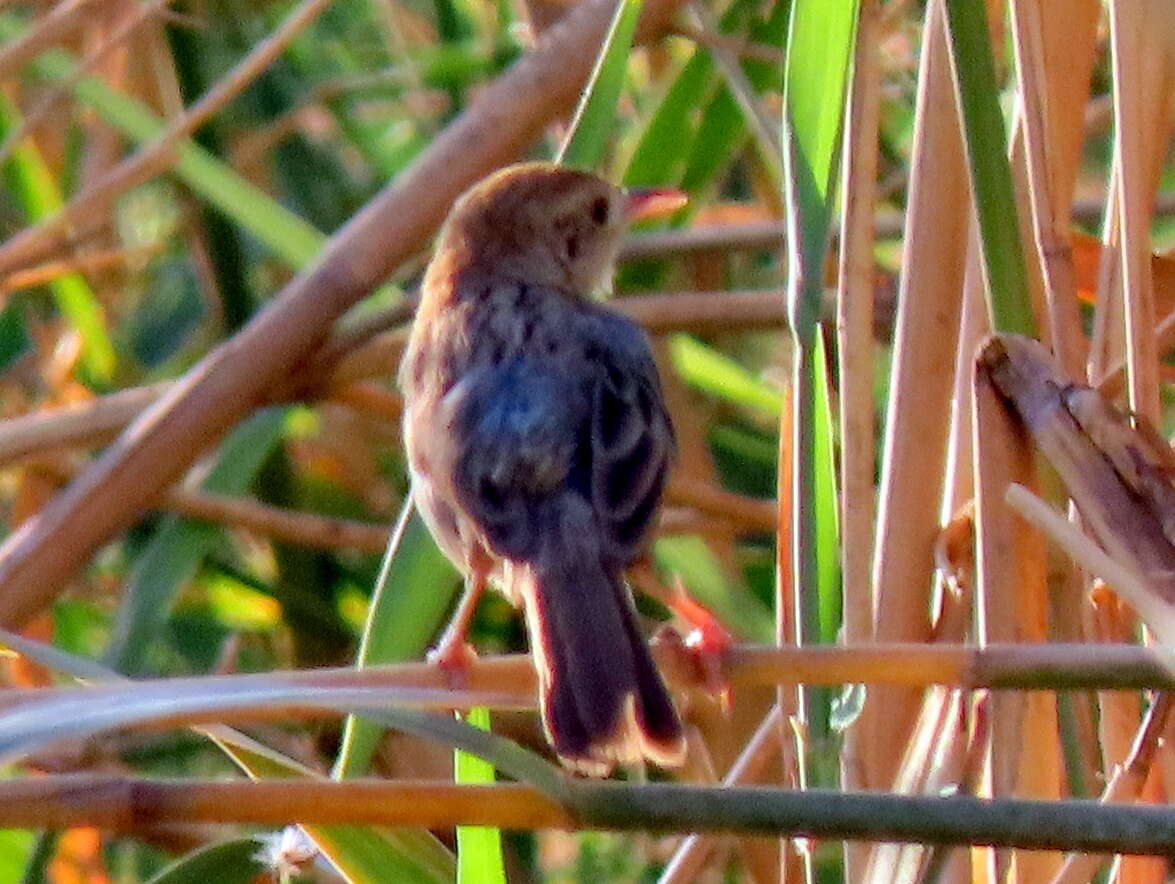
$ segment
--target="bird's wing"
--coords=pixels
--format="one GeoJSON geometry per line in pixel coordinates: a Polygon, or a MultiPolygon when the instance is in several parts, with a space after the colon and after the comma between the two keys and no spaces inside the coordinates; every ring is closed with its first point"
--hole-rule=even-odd
{"type": "Polygon", "coordinates": [[[643,331],[621,316],[602,310],[593,317],[596,358],[591,360],[596,373],[591,406],[591,470],[590,495],[597,522],[603,530],[603,549],[623,566],[629,564],[641,551],[658,510],[669,467],[675,452],[674,430],[664,404],[655,362],[643,331]]]}
{"type": "Polygon", "coordinates": [[[446,398],[446,428],[453,451],[455,487],[460,501],[498,555],[514,559],[530,559],[543,527],[536,523],[543,505],[570,484],[578,447],[588,412],[588,395],[572,373],[558,371],[550,360],[520,357],[507,364],[484,368],[468,373],[446,398]]]}

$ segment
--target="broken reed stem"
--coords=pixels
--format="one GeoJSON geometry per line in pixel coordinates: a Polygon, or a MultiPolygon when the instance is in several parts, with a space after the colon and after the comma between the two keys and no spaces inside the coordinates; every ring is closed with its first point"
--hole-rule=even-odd
{"type": "Polygon", "coordinates": [[[440,828],[455,825],[481,825],[512,829],[602,829],[655,831],[712,831],[769,833],[797,837],[898,841],[937,844],[984,844],[1017,848],[1167,854],[1175,840],[1175,808],[1104,805],[1088,801],[1051,802],[833,792],[828,790],[797,791],[777,788],[562,780],[557,801],[531,786],[509,783],[474,786],[408,781],[255,781],[163,780],[91,775],[60,775],[0,782],[0,828],[62,828],[86,825],[111,830],[133,830],[158,822],[362,824],[440,828]]]}

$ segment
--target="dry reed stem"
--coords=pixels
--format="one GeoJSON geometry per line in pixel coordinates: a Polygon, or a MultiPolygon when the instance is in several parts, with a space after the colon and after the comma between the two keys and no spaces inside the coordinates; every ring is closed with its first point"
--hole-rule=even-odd
{"type": "MultiPolygon", "coordinates": [[[[926,692],[917,725],[908,744],[894,784],[894,791],[900,794],[941,794],[943,790],[958,786],[962,773],[962,760],[966,750],[967,738],[963,708],[963,694],[956,690],[938,688],[926,692]]],[[[895,881],[915,881],[931,850],[925,845],[877,844],[869,851],[860,881],[872,884],[895,881]]]]}
{"type": "MultiPolygon", "coordinates": [[[[0,422],[0,463],[53,449],[106,443],[151,404],[174,387],[175,382],[167,381],[145,387],[130,388],[66,407],[46,408],[0,422]]],[[[409,307],[388,310],[362,323],[336,331],[305,368],[298,369],[294,377],[275,387],[265,401],[273,402],[327,395],[343,399],[339,390],[368,377],[394,377],[405,342],[404,329],[375,334],[388,324],[401,324],[412,316],[409,307]]],[[[644,295],[618,299],[614,304],[654,333],[681,330],[703,333],[783,327],[786,320],[784,305],[777,292],[696,292],[644,295]]]]}
{"type": "Polygon", "coordinates": [[[826,838],[865,838],[929,842],[941,844],[990,843],[1006,847],[1097,850],[1124,844],[1135,852],[1168,853],[1175,813],[1167,808],[1017,801],[983,802],[968,798],[917,797],[823,792],[799,793],[778,789],[562,781],[560,789],[570,806],[564,807],[531,786],[509,783],[476,786],[406,780],[322,782],[298,781],[152,780],[118,776],[60,775],[0,782],[0,826],[51,829],[90,824],[108,830],[131,830],[158,821],[331,824],[443,827],[454,825],[484,825],[510,829],[577,828],[667,831],[696,830],[760,832],[826,838]]]}
{"type": "MultiPolygon", "coordinates": [[[[644,234],[626,239],[621,248],[620,261],[630,261],[688,255],[692,253],[746,251],[778,251],[786,240],[786,227],[783,222],[761,221],[752,223],[724,225],[709,225],[644,234]]],[[[903,213],[882,209],[877,212],[873,233],[876,239],[891,240],[902,237],[905,220],[903,213]]],[[[1095,224],[1100,221],[1105,211],[1106,199],[1082,197],[1073,201],[1072,221],[1087,224],[1095,224]]],[[[1155,214],[1165,216],[1175,213],[1175,194],[1160,193],[1155,200],[1155,214]]]]}
{"type": "Polygon", "coordinates": [[[720,518],[734,525],[770,534],[776,530],[777,509],[774,502],[750,497],[725,490],[720,487],[692,478],[697,473],[681,473],[672,475],[666,489],[666,500],[672,503],[689,506],[704,514],[720,518]]]}
{"type": "MultiPolygon", "coordinates": [[[[851,85],[845,117],[841,248],[839,256],[837,338],[839,362],[839,397],[841,417],[841,524],[844,640],[849,643],[867,641],[873,637],[873,606],[869,587],[871,572],[869,553],[873,546],[875,424],[873,410],[874,369],[873,314],[874,275],[873,236],[878,160],[878,132],[880,112],[880,5],[877,0],[864,0],[860,5],[851,85]]],[[[861,770],[849,774],[857,786],[861,770]]]]}
{"type": "Polygon", "coordinates": [[[1026,489],[1018,486],[1010,486],[1005,498],[1021,515],[1042,530],[1083,568],[1103,580],[1130,603],[1162,642],[1168,645],[1175,644],[1175,614],[1162,593],[1136,572],[1102,550],[1050,507],[1026,489]]]}
{"type": "MultiPolygon", "coordinates": [[[[934,685],[970,690],[1153,690],[1175,688],[1175,670],[1168,652],[1132,645],[1053,644],[1035,645],[994,645],[983,648],[966,645],[888,644],[879,645],[784,647],[741,645],[732,647],[724,656],[718,675],[733,686],[796,684],[825,685],[866,684],[925,688],[934,685]]],[[[233,685],[314,688],[447,688],[445,674],[425,661],[375,666],[362,670],[344,667],[308,670],[192,677],[164,680],[178,691],[231,689],[233,685]]],[[[535,676],[529,655],[481,656],[469,665],[468,692],[493,697],[512,708],[528,708],[534,702],[535,676]]],[[[122,696],[134,697],[138,683],[113,683],[84,688],[59,687],[36,690],[0,690],[0,708],[9,708],[66,694],[81,699],[98,696],[115,705],[122,696]]],[[[680,645],[653,644],[654,656],[670,683],[680,690],[706,690],[708,682],[695,658],[683,654],[680,645]]]]}
{"type": "MultiPolygon", "coordinates": [[[[1098,375],[1097,389],[1107,397],[1114,398],[1122,391],[1126,376],[1126,363],[1124,359],[1120,358],[1111,364],[1110,368],[1098,375]]],[[[1159,353],[1166,355],[1175,345],[1175,311],[1166,315],[1156,327],[1155,331],[1156,345],[1159,353]]]]}
{"type": "Polygon", "coordinates": [[[293,280],[241,332],[205,357],[160,401],[143,413],[105,453],[37,516],[0,546],[0,623],[18,625],[46,604],[97,548],[132,522],[164,487],[179,478],[188,465],[320,344],[331,322],[425,244],[453,200],[470,183],[517,156],[553,118],[574,103],[610,19],[613,5],[607,0],[593,0],[576,8],[547,34],[544,42],[486,87],[477,103],[445,129],[406,171],[330,240],[319,263],[293,280]]]}
{"type": "Polygon", "coordinates": [[[971,224],[966,261],[959,334],[955,357],[950,418],[950,429],[940,521],[945,524],[974,497],[972,384],[974,355],[980,342],[991,330],[984,289],[977,225],[971,224]]]}
{"type": "Polygon", "coordinates": [[[120,268],[131,263],[144,262],[160,253],[163,249],[157,244],[153,244],[124,249],[107,250],[73,255],[63,260],[53,261],[11,274],[0,281],[0,297],[4,298],[19,290],[47,284],[61,277],[76,273],[120,268]]]}
{"type": "MultiPolygon", "coordinates": [[[[1135,694],[1104,691],[1098,694],[1099,714],[1097,720],[1097,735],[1101,758],[1101,770],[1109,772],[1128,758],[1142,713],[1142,696],[1135,694]]],[[[1138,633],[1137,618],[1118,596],[1099,581],[1089,594],[1088,609],[1092,638],[1097,641],[1111,643],[1135,641],[1138,633]]]]}
{"type": "Polygon", "coordinates": [[[1120,246],[1120,214],[1117,209],[1120,188],[1116,156],[1111,161],[1107,191],[1107,213],[1102,228],[1102,236],[1098,267],[1097,284],[1094,301],[1094,312],[1087,377],[1103,377],[1107,366],[1121,359],[1124,366],[1125,332],[1122,305],[1120,246]]]}
{"type": "Polygon", "coordinates": [[[575,828],[573,816],[533,787],[514,784],[486,786],[457,786],[450,783],[361,781],[252,781],[140,780],[108,776],[60,775],[1,784],[5,799],[0,814],[4,827],[60,828],[86,824],[106,829],[132,831],[152,822],[250,822],[277,826],[294,821],[318,824],[339,823],[446,828],[455,820],[514,829],[575,828]]]}
{"type": "MultiPolygon", "coordinates": [[[[958,332],[968,218],[968,186],[957,114],[945,109],[956,106],[942,4],[937,0],[928,7],[920,69],[909,202],[889,403],[874,566],[873,590],[877,640],[924,640],[929,637],[928,599],[933,569],[932,550],[938,528],[948,423],[941,418],[950,405],[951,375],[958,332]]],[[[867,700],[861,724],[867,748],[865,763],[868,788],[883,788],[891,782],[916,715],[919,698],[915,693],[881,690],[867,700]]]]}
{"type": "MultiPolygon", "coordinates": [[[[160,508],[184,517],[243,529],[272,540],[311,548],[332,550],[343,549],[379,554],[385,551],[393,526],[327,516],[268,505],[251,498],[226,495],[174,486],[159,504],[160,508]]],[[[658,536],[703,532],[708,535],[720,530],[729,535],[745,525],[709,518],[693,510],[669,507],[661,512],[657,527],[658,536]]]]}
{"type": "Polygon", "coordinates": [[[8,419],[0,423],[0,464],[26,455],[50,451],[64,447],[104,443],[117,433],[137,415],[173,386],[172,382],[163,382],[147,386],[130,388],[73,405],[44,409],[8,419]]]}

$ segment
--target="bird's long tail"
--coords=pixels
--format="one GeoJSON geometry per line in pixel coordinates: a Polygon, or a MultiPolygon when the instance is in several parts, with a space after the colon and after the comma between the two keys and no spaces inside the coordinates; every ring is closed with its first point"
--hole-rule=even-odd
{"type": "Polygon", "coordinates": [[[682,763],[685,745],[680,719],[637,627],[636,616],[620,573],[611,573],[575,539],[567,543],[552,543],[526,571],[518,588],[523,598],[539,679],[542,722],[556,752],[568,766],[591,775],[604,775],[617,764],[633,763],[645,758],[666,767],[682,763]]]}

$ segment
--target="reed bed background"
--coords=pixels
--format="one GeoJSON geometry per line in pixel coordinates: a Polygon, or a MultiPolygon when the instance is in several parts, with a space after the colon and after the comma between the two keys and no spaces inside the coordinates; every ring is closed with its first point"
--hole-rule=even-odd
{"type": "Polygon", "coordinates": [[[1165,882],[1175,838],[1170,703],[1174,563],[1169,350],[1175,345],[1175,251],[1170,146],[1175,109],[1175,19],[1166,0],[586,0],[440,1],[7,0],[0,10],[0,500],[9,532],[0,547],[0,627],[5,628],[0,724],[0,882],[314,880],[460,882],[1165,882]],[[454,197],[485,173],[520,158],[557,156],[630,185],[680,186],[692,201],[673,222],[628,237],[616,283],[616,303],[652,335],[681,446],[648,571],[635,584],[680,587],[728,631],[701,656],[680,640],[701,622],[640,597],[660,661],[690,722],[690,760],[680,772],[626,771],[611,784],[568,779],[550,764],[533,712],[533,678],[518,617],[495,595],[481,605],[473,636],[483,656],[458,692],[420,660],[443,624],[459,582],[407,505],[394,374],[430,239],[454,197]],[[1013,375],[1053,404],[1034,411],[1008,387],[1013,375]],[[1135,417],[1118,422],[1084,384],[1135,417]]]}

